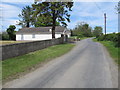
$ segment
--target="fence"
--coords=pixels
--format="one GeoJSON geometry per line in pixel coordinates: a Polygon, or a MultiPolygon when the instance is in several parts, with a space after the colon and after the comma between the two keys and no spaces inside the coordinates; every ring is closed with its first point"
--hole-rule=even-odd
{"type": "Polygon", "coordinates": [[[35,41],[22,43],[18,43],[14,44],[4,45],[0,46],[0,49],[2,49],[2,55],[1,60],[6,60],[6,59],[18,56],[26,54],[30,52],[37,51],[35,50],[40,50],[53,45],[61,44],[65,42],[66,42],[68,41],[63,38],[65,37],[60,37],[62,38],[54,39],[39,41],[35,41]]]}

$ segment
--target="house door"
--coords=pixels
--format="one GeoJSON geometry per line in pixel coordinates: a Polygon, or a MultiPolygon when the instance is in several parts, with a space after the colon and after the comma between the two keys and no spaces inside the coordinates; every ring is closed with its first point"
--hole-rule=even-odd
{"type": "Polygon", "coordinates": [[[24,37],[22,33],[21,36],[21,40],[24,40],[24,37]]]}

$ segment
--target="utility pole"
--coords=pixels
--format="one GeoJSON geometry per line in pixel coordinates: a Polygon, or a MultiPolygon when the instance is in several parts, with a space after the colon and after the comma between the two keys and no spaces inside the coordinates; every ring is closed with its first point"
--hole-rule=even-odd
{"type": "Polygon", "coordinates": [[[104,24],[105,36],[106,34],[106,13],[104,13],[104,24]]]}

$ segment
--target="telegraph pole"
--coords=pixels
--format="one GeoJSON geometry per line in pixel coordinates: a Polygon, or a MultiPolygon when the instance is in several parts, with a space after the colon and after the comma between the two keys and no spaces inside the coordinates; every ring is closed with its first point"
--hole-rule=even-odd
{"type": "Polygon", "coordinates": [[[104,13],[104,24],[105,36],[106,34],[106,13],[104,13]]]}

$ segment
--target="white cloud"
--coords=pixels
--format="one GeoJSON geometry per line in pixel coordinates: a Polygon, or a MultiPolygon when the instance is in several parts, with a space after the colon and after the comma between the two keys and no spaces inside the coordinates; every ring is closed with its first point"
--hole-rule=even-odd
{"type": "MultiPolygon", "coordinates": [[[[82,1],[81,3],[79,2],[74,3],[73,10],[71,13],[71,21],[72,22],[68,23],[68,28],[72,28],[71,29],[75,27],[75,25],[79,22],[84,21],[90,24],[90,26],[94,27],[95,26],[102,26],[103,28],[104,20],[103,13],[102,11],[103,11],[107,13],[107,26],[110,26],[106,28],[109,28],[109,32],[112,32],[112,28],[113,30],[115,27],[115,31],[117,31],[117,22],[118,20],[115,8],[115,4],[116,5],[118,4],[113,2],[109,3],[100,3],[97,1],[101,1],[101,2],[104,0],[92,0],[98,3],[96,4],[103,10],[101,11],[95,4],[94,2],[85,2],[89,0],[84,0],[84,4],[82,1]]],[[[4,27],[6,27],[6,28],[10,25],[15,25],[18,20],[18,14],[20,14],[22,8],[20,8],[16,6],[8,4],[4,4],[4,3],[1,5],[0,3],[0,11],[2,6],[2,15],[4,17],[3,19],[4,27]]],[[[11,0],[4,0],[4,2],[14,2],[15,5],[15,2],[31,2],[35,0],[18,0],[20,1],[15,0],[9,1],[11,0]]],[[[25,3],[26,6],[29,3],[25,3]]]]}
{"type": "Polygon", "coordinates": [[[80,3],[79,1],[78,3],[74,3],[73,11],[71,13],[71,23],[68,24],[68,27],[72,29],[74,28],[78,21],[79,22],[84,21],[88,23],[89,24],[91,24],[89,25],[93,27],[98,26],[102,26],[104,29],[104,15],[103,15],[104,13],[105,12],[107,13],[107,26],[108,32],[113,32],[111,31],[117,32],[118,28],[118,23],[117,25],[118,19],[118,15],[114,12],[116,12],[115,8],[115,4],[116,5],[118,4],[114,2],[103,3],[102,1],[101,3],[97,2],[97,5],[103,10],[101,11],[95,4],[94,2],[87,3],[87,2],[82,3],[84,2],[80,3]],[[104,11],[103,13],[102,11],[103,11],[104,11]]]}
{"type": "Polygon", "coordinates": [[[17,2],[32,2],[33,4],[34,0],[4,0],[1,2],[10,2],[8,3],[17,2]]]}
{"type": "MultiPolygon", "coordinates": [[[[15,25],[16,27],[16,25],[19,20],[17,19],[9,19],[2,21],[3,26],[2,24],[4,30],[6,30],[9,26],[10,25],[15,25]]],[[[21,27],[19,27],[17,25],[16,30],[17,30],[21,27]]]]}
{"type": "Polygon", "coordinates": [[[75,2],[119,2],[119,0],[72,0],[75,2]]]}
{"type": "MultiPolygon", "coordinates": [[[[118,2],[120,0],[72,0],[75,2],[118,2]]],[[[3,1],[1,2],[32,2],[32,3],[36,0],[5,0],[3,1]]],[[[62,1],[67,2],[69,0],[64,0],[62,1]]],[[[42,0],[40,1],[44,1],[46,0],[42,0]]],[[[56,1],[57,0],[55,0],[55,1],[56,1]]]]}
{"type": "Polygon", "coordinates": [[[18,17],[18,15],[21,11],[21,9],[17,7],[11,5],[5,4],[3,4],[1,5],[2,9],[2,14],[3,20],[5,20],[11,18],[18,17]]]}
{"type": "Polygon", "coordinates": [[[16,21],[18,21],[19,17],[18,19],[18,14],[20,14],[21,10],[22,9],[18,7],[13,5],[7,4],[2,3],[1,5],[0,3],[0,6],[2,10],[1,10],[2,24],[4,30],[6,30],[9,26],[10,25],[16,25],[17,24],[16,21]]]}

